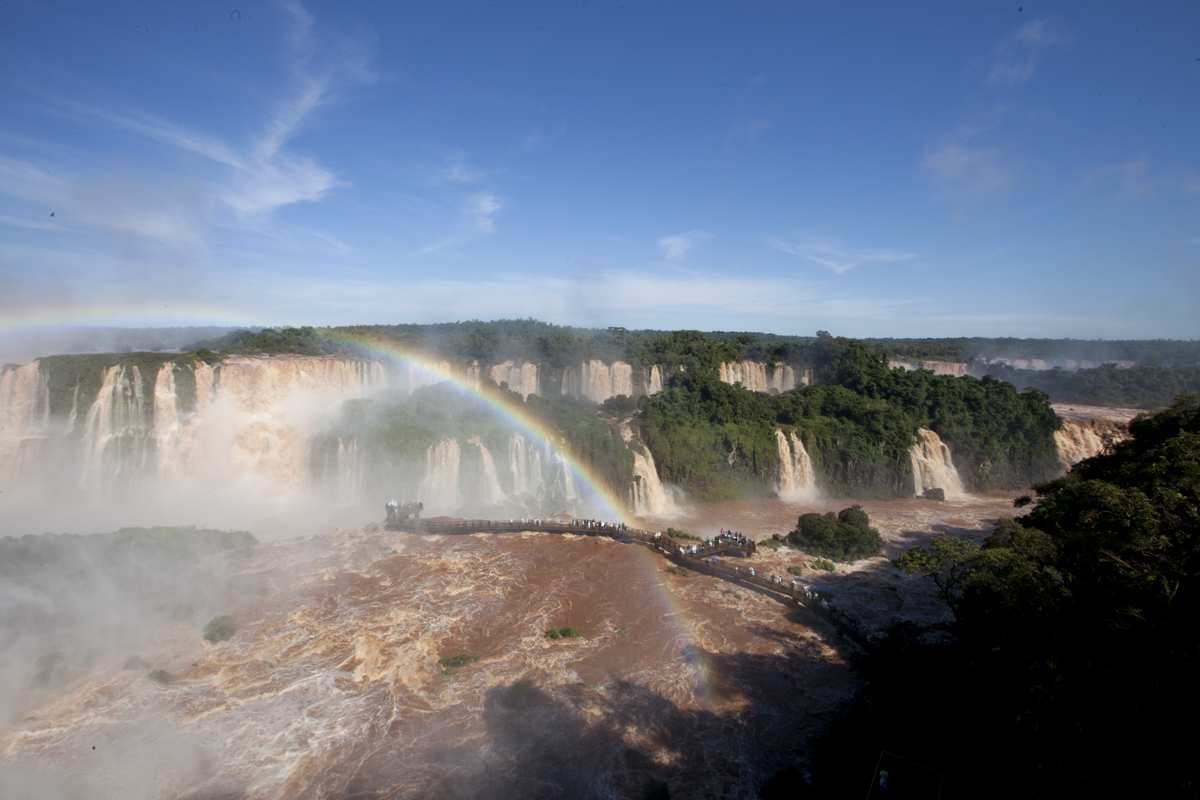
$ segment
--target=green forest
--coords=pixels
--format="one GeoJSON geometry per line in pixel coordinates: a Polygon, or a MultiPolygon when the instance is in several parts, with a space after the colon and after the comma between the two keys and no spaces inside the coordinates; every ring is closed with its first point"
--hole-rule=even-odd
{"type": "Polygon", "coordinates": [[[1194,798],[1200,790],[1194,771],[1193,743],[1186,730],[1197,709],[1196,671],[1200,660],[1197,590],[1200,576],[1200,410],[1195,397],[1183,397],[1163,412],[1130,423],[1131,438],[1110,453],[1079,463],[1068,476],[1037,484],[1028,515],[1001,521],[983,546],[947,535],[907,552],[896,561],[915,580],[933,581],[953,613],[954,623],[932,629],[901,621],[858,664],[867,683],[845,715],[831,725],[813,750],[811,798],[855,796],[882,749],[945,774],[954,796],[1055,798],[1092,796],[1194,798]]]}
{"type": "Polygon", "coordinates": [[[636,425],[651,450],[663,479],[679,485],[695,499],[716,500],[769,495],[778,460],[775,430],[781,426],[793,426],[809,454],[823,489],[838,497],[882,498],[912,495],[913,483],[909,449],[918,428],[934,430],[952,450],[960,474],[969,490],[1019,488],[1057,473],[1053,433],[1062,425],[1040,391],[1018,392],[1012,384],[988,378],[960,378],[888,369],[885,355],[870,351],[862,342],[823,335],[812,345],[814,366],[823,383],[774,396],[722,383],[710,374],[691,372],[676,373],[664,391],[646,399],[636,425]]]}

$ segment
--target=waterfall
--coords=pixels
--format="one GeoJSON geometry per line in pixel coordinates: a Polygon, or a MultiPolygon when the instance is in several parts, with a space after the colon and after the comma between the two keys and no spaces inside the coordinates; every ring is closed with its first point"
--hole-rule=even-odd
{"type": "Polygon", "coordinates": [[[556,497],[569,501],[577,499],[578,495],[574,485],[572,472],[565,458],[559,454],[549,449],[549,442],[546,447],[552,455],[554,467],[554,473],[551,486],[551,493],[556,497]]]}
{"type": "Polygon", "coordinates": [[[479,448],[482,483],[482,501],[488,505],[500,503],[506,498],[500,486],[493,458],[488,450],[476,434],[469,439],[469,443],[479,448]]]}
{"type": "Polygon", "coordinates": [[[37,361],[29,364],[13,368],[3,368],[0,372],[0,439],[22,439],[44,432],[48,425],[49,417],[49,398],[46,377],[37,361]]]}
{"type": "Polygon", "coordinates": [[[362,498],[362,491],[363,463],[360,457],[356,438],[351,438],[348,446],[338,437],[337,442],[337,454],[336,489],[338,501],[344,504],[351,504],[359,502],[362,498]]]}
{"type": "Polygon", "coordinates": [[[643,454],[637,446],[633,449],[634,461],[634,477],[629,489],[629,505],[634,514],[640,516],[653,515],[658,516],[670,514],[674,509],[675,504],[661,482],[657,473],[652,454],[647,450],[643,454]]]}
{"type": "Polygon", "coordinates": [[[144,455],[143,400],[141,375],[137,366],[131,367],[132,381],[123,364],[107,368],[102,385],[85,418],[83,440],[83,471],[81,477],[81,486],[92,487],[111,484],[113,479],[125,476],[140,469],[144,455]]]}
{"type": "Polygon", "coordinates": [[[578,371],[569,369],[564,371],[562,386],[562,394],[585,398],[598,403],[617,395],[633,396],[633,374],[631,365],[618,361],[609,366],[602,361],[593,359],[582,363],[578,371]]]}
{"type": "Polygon", "coordinates": [[[438,445],[428,447],[427,452],[426,474],[420,485],[419,496],[422,502],[430,509],[442,514],[456,510],[459,504],[459,482],[460,448],[457,440],[449,437],[443,437],[438,445]]]}
{"type": "Polygon", "coordinates": [[[966,496],[960,477],[953,463],[949,449],[935,432],[920,428],[914,438],[914,443],[910,449],[910,454],[914,478],[914,492],[919,497],[928,489],[943,489],[947,499],[960,499],[966,496]]]}
{"type": "Polygon", "coordinates": [[[779,464],[779,475],[778,492],[781,499],[791,502],[811,501],[816,499],[818,492],[815,480],[815,472],[810,458],[802,442],[793,430],[786,434],[780,429],[776,430],[779,464]]]}
{"type": "Polygon", "coordinates": [[[77,417],[79,386],[77,383],[73,392],[72,405],[64,426],[63,436],[73,433],[77,417]]]}
{"type": "Polygon", "coordinates": [[[537,364],[530,362],[523,362],[517,366],[511,359],[490,368],[489,376],[495,384],[507,383],[509,390],[520,393],[526,400],[530,394],[540,394],[538,369],[537,364]]]}
{"type": "Polygon", "coordinates": [[[1053,434],[1059,463],[1064,473],[1077,463],[1108,451],[1115,444],[1127,438],[1127,430],[1118,423],[1102,420],[1088,420],[1064,419],[1062,428],[1053,434]]]}
{"type": "Polygon", "coordinates": [[[176,388],[174,376],[175,365],[171,362],[164,362],[156,377],[154,393],[154,435],[157,443],[158,471],[160,475],[167,475],[175,465],[175,456],[178,449],[180,429],[176,399],[176,388]]]}
{"type": "Polygon", "coordinates": [[[663,388],[661,368],[656,364],[650,368],[646,382],[646,391],[648,395],[653,395],[662,391],[663,388]]]}
{"type": "Polygon", "coordinates": [[[510,438],[508,455],[510,471],[513,477],[513,496],[519,496],[529,494],[536,496],[543,488],[541,451],[527,443],[523,436],[514,432],[510,438]]]}

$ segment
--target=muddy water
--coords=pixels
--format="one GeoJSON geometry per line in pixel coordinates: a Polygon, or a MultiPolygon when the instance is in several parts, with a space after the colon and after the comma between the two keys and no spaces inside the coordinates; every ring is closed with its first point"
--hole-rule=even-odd
{"type": "Polygon", "coordinates": [[[110,663],[31,707],[23,707],[2,740],[8,762],[27,762],[98,797],[637,797],[648,778],[667,781],[674,796],[753,797],[764,779],[796,761],[796,752],[857,683],[831,631],[799,609],[707,577],[667,575],[668,562],[641,547],[593,537],[525,534],[425,537],[362,530],[267,544],[237,566],[226,606],[239,625],[233,640],[206,645],[194,624],[163,629],[154,652],[140,655],[179,679],[167,687],[110,663]],[[462,652],[481,659],[445,676],[436,660],[462,652]],[[578,628],[582,639],[546,640],[546,628],[578,628]]]}
{"type": "MultiPolygon", "coordinates": [[[[178,678],[171,686],[149,681],[146,672],[120,670],[125,655],[94,665],[90,673],[52,692],[26,693],[0,740],[4,767],[35,770],[29,797],[43,797],[49,781],[70,786],[61,796],[91,798],[300,798],[637,797],[648,779],[665,781],[675,797],[755,797],[762,782],[783,767],[803,764],[808,741],[859,684],[847,660],[853,647],[813,614],[763,593],[696,574],[685,578],[665,572],[671,564],[646,548],[602,538],[538,533],[431,537],[368,528],[266,543],[245,559],[223,559],[231,579],[220,609],[238,621],[234,639],[214,646],[201,641],[197,622],[169,624],[141,657],[178,678]],[[436,660],[465,653],[480,659],[445,675],[436,660]],[[545,629],[578,628],[582,639],[546,640],[545,629]]],[[[895,617],[942,621],[947,611],[928,587],[904,578],[881,557],[827,571],[804,569],[801,581],[835,595],[838,605],[876,631],[895,617]]],[[[916,499],[863,505],[885,538],[888,558],[946,531],[982,539],[999,516],[1013,514],[1011,492],[941,503],[916,499]]],[[[670,524],[705,537],[729,527],[758,540],[791,530],[799,513],[841,509],[845,500],[801,505],[758,501],[684,506],[670,524]]],[[[809,566],[799,551],[762,549],[745,565],[790,579],[787,566],[809,566]]]]}

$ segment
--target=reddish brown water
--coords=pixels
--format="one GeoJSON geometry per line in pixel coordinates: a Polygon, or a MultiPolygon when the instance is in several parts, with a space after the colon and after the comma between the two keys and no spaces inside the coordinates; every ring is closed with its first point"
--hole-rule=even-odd
{"type": "MultiPolygon", "coordinates": [[[[171,798],[637,797],[648,778],[668,782],[673,797],[755,797],[762,782],[781,768],[804,762],[798,752],[857,686],[846,644],[829,626],[796,605],[706,576],[666,574],[670,562],[644,548],[601,538],[537,533],[428,537],[366,529],[267,543],[249,558],[228,562],[233,575],[222,609],[238,621],[234,639],[214,646],[202,642],[196,622],[166,626],[144,659],[179,678],[165,687],[140,672],[119,670],[125,656],[99,663],[85,676],[49,694],[28,694],[1,743],[7,763],[34,764],[43,778],[65,781],[71,797],[171,798]],[[445,676],[436,660],[462,653],[481,659],[445,676]],[[546,628],[576,627],[583,638],[550,641],[546,628]]],[[[901,579],[882,557],[831,573],[807,571],[802,579],[837,594],[839,604],[876,628],[897,614],[938,620],[946,612],[926,588],[901,579]]],[[[886,538],[889,556],[934,534],[936,525],[982,537],[996,516],[1011,512],[1011,494],[995,494],[953,504],[919,500],[863,504],[886,538]]],[[[758,539],[789,530],[804,508],[773,501],[688,506],[671,524],[704,536],[729,527],[758,539]]],[[[765,575],[804,563],[801,553],[763,550],[746,563],[765,575]]],[[[847,503],[829,502],[815,510],[835,510],[847,503]]]]}

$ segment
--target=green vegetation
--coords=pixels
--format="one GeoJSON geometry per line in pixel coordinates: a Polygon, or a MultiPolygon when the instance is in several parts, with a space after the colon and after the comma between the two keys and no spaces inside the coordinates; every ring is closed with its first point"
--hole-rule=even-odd
{"type": "Polygon", "coordinates": [[[699,542],[704,541],[701,537],[693,535],[668,527],[667,532],[670,537],[678,539],[697,541],[699,542]]]}
{"type": "Polygon", "coordinates": [[[232,616],[226,615],[213,617],[205,627],[203,633],[203,639],[213,644],[226,641],[232,638],[235,632],[235,626],[232,616]]]}
{"type": "Polygon", "coordinates": [[[132,655],[125,663],[122,669],[125,670],[147,670],[152,666],[136,655],[132,655]]]}
{"type": "Polygon", "coordinates": [[[472,663],[480,662],[480,657],[468,654],[460,654],[452,657],[443,657],[438,660],[437,664],[447,669],[457,669],[472,663]]]}
{"type": "Polygon", "coordinates": [[[870,527],[869,517],[858,504],[841,511],[836,515],[831,512],[825,514],[809,513],[799,516],[797,528],[788,535],[796,545],[815,555],[840,562],[847,562],[873,557],[882,552],[882,539],[878,531],[870,527]]]}
{"type": "Polygon", "coordinates": [[[566,638],[582,638],[581,632],[571,627],[564,627],[558,629],[550,628],[545,634],[545,638],[553,639],[566,638]]]}
{"type": "Polygon", "coordinates": [[[803,572],[802,567],[792,566],[788,566],[786,571],[791,574],[797,576],[802,576],[803,572]]]}
{"type": "Polygon", "coordinates": [[[822,559],[811,562],[811,567],[816,570],[829,571],[834,571],[836,568],[833,563],[822,559]]]}
{"type": "Polygon", "coordinates": [[[1098,795],[1175,798],[1196,796],[1191,739],[1179,735],[1174,721],[1194,718],[1200,706],[1194,679],[1200,656],[1200,475],[1200,410],[1195,397],[1181,397],[1163,412],[1133,421],[1130,439],[1107,454],[1079,463],[1067,476],[1035,485],[1037,500],[1027,517],[1001,521],[981,548],[947,536],[898,559],[911,574],[932,579],[956,618],[951,626],[929,630],[910,623],[895,624],[860,668],[869,685],[847,717],[831,725],[814,752],[813,781],[830,798],[858,790],[849,763],[860,754],[900,748],[904,757],[948,773],[948,785],[970,787],[971,796],[1045,798],[1098,795]],[[979,781],[980,753],[1002,768],[989,771],[988,781],[979,781]]]}
{"type": "Polygon", "coordinates": [[[686,578],[690,576],[690,571],[686,567],[676,566],[677,567],[667,568],[665,572],[686,578]]]}
{"type": "Polygon", "coordinates": [[[149,679],[164,685],[168,685],[176,682],[175,676],[168,672],[162,669],[151,671],[148,675],[149,679]]]}
{"type": "Polygon", "coordinates": [[[761,548],[768,548],[776,552],[783,544],[780,540],[773,537],[769,537],[758,542],[757,546],[761,548]]]}
{"type": "Polygon", "coordinates": [[[677,484],[696,499],[714,501],[771,494],[778,463],[777,428],[791,425],[803,443],[825,488],[836,496],[892,497],[912,494],[910,448],[917,428],[933,429],[951,448],[963,482],[971,490],[1021,487],[1057,471],[1053,434],[1061,425],[1041,391],[1018,392],[1012,384],[986,377],[980,380],[887,369],[885,355],[871,352],[862,342],[823,336],[809,348],[818,378],[827,383],[773,396],[722,383],[709,373],[677,373],[663,392],[648,399],[637,423],[664,480],[677,484]]]}

